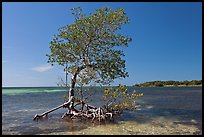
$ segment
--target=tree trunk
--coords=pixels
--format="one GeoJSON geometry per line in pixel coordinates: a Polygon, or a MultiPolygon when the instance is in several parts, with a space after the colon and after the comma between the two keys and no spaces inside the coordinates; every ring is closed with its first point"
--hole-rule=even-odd
{"type": "Polygon", "coordinates": [[[77,73],[76,73],[72,76],[71,80],[69,93],[67,94],[69,94],[69,98],[71,98],[71,96],[74,96],[74,90],[76,82],[77,73]]]}
{"type": "Polygon", "coordinates": [[[67,74],[68,76],[67,69],[67,61],[66,64],[66,71],[65,69],[66,73],[65,72],[66,76],[65,75],[66,79],[66,89],[67,87],[67,74]]]}
{"type": "Polygon", "coordinates": [[[76,82],[77,74],[78,76],[79,72],[84,68],[82,67],[78,67],[75,73],[74,72],[74,76],[73,74],[71,79],[70,86],[69,95],[68,95],[70,99],[72,95],[73,97],[74,95],[74,90],[76,82]]]}
{"type": "Polygon", "coordinates": [[[112,119],[112,115],[114,114],[110,113],[106,112],[107,113],[102,113],[104,112],[100,107],[98,108],[94,106],[86,104],[83,100],[75,100],[74,95],[74,90],[76,82],[76,80],[77,76],[82,69],[84,69],[84,66],[80,67],[78,67],[76,71],[72,76],[70,84],[70,89],[68,93],[69,99],[69,100],[63,104],[56,107],[41,114],[36,114],[33,119],[33,120],[37,120],[43,118],[43,117],[47,118],[48,114],[60,108],[65,107],[63,108],[68,108],[68,112],[64,113],[62,117],[63,118],[66,116],[70,116],[70,119],[77,118],[77,117],[83,119],[88,119],[92,118],[92,122],[96,119],[97,121],[97,118],[99,122],[103,121],[107,118],[110,117],[110,119],[112,119]],[[81,105],[81,111],[80,111],[74,107],[78,105],[81,105]],[[78,103],[74,105],[75,102],[79,102],[78,103]],[[84,108],[85,106],[85,110],[84,108]]]}
{"type": "Polygon", "coordinates": [[[74,107],[74,90],[76,82],[76,80],[77,76],[82,69],[82,67],[78,67],[75,73],[73,74],[75,75],[72,75],[71,81],[70,84],[69,96],[68,94],[70,103],[69,107],[69,111],[71,111],[75,110],[74,107]]]}

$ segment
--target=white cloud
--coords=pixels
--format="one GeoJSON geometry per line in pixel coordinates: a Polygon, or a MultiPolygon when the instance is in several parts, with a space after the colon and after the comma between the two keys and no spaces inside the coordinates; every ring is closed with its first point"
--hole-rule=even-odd
{"type": "Polygon", "coordinates": [[[50,64],[46,64],[44,65],[40,65],[42,66],[32,68],[32,70],[39,72],[45,72],[53,68],[50,64]]]}

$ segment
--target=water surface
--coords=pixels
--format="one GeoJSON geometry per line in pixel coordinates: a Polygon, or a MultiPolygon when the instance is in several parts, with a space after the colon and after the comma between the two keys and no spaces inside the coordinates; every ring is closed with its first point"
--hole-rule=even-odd
{"type": "MultiPolygon", "coordinates": [[[[108,123],[100,125],[97,123],[92,123],[84,121],[78,121],[62,120],[61,117],[66,110],[67,109],[60,109],[55,111],[50,114],[47,120],[38,121],[38,122],[32,120],[33,116],[38,113],[42,113],[63,103],[63,96],[67,94],[64,88],[48,87],[46,88],[2,88],[2,134],[148,134],[202,134],[202,87],[146,87],[148,88],[131,87],[127,88],[131,91],[135,90],[139,93],[143,93],[145,95],[141,98],[137,99],[137,105],[141,105],[140,109],[133,111],[125,111],[121,117],[115,119],[113,123],[108,123]]],[[[103,88],[95,87],[91,87],[88,92],[93,92],[95,93],[90,103],[98,106],[102,105],[99,99],[101,95],[103,88]]]]}

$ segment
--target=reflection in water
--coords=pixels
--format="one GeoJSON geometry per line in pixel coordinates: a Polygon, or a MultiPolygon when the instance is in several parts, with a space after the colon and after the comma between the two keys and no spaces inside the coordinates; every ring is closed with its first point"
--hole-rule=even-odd
{"type": "MultiPolygon", "coordinates": [[[[85,121],[81,121],[77,120],[71,121],[67,119],[61,119],[62,114],[67,110],[64,109],[60,109],[50,114],[47,119],[36,122],[32,120],[33,116],[37,113],[41,113],[58,105],[63,103],[63,98],[64,92],[30,93],[11,95],[12,91],[9,91],[9,94],[2,94],[2,134],[127,134],[197,134],[202,134],[202,87],[177,87],[159,88],[153,87],[155,88],[136,88],[136,91],[144,93],[143,97],[138,99],[137,102],[141,107],[137,110],[133,111],[125,111],[120,117],[116,118],[114,122],[99,125],[98,123],[93,123],[85,121]]],[[[100,97],[100,89],[91,89],[97,93],[91,103],[95,104],[96,101],[99,107],[100,106],[100,102],[97,97],[100,97]]],[[[135,90],[131,86],[128,90],[135,90]]],[[[52,90],[60,91],[57,88],[52,90]]],[[[40,89],[42,91],[50,89],[40,89]]]]}

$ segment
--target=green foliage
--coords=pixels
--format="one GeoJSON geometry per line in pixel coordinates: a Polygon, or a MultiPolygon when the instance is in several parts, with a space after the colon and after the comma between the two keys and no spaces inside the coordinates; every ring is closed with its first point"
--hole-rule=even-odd
{"type": "Polygon", "coordinates": [[[202,85],[202,80],[198,80],[186,81],[188,80],[182,81],[174,81],[170,80],[172,81],[159,81],[145,82],[141,84],[135,84],[135,86],[142,87],[157,86],[195,86],[202,85]]]}
{"type": "Polygon", "coordinates": [[[82,9],[79,7],[71,9],[76,20],[74,24],[67,25],[59,29],[59,34],[55,35],[53,39],[50,43],[51,54],[47,55],[48,57],[48,62],[52,64],[57,63],[60,65],[65,66],[68,62],[68,67],[64,70],[73,75],[81,75],[78,78],[80,82],[87,84],[91,81],[98,83],[104,84],[108,84],[117,78],[122,77],[124,78],[128,76],[128,72],[126,72],[125,64],[125,60],[121,57],[125,56],[122,50],[117,49],[118,46],[122,46],[127,47],[129,43],[132,39],[115,32],[118,30],[125,24],[129,22],[129,20],[126,14],[122,8],[115,10],[111,10],[108,6],[101,9],[97,9],[95,13],[91,14],[88,16],[82,13],[82,9]]]}
{"type": "Polygon", "coordinates": [[[105,102],[103,108],[108,112],[118,111],[129,110],[133,110],[137,108],[136,104],[135,103],[135,99],[139,97],[143,96],[143,93],[138,93],[137,95],[136,91],[131,92],[133,93],[128,92],[127,87],[124,85],[119,84],[119,86],[115,87],[116,88],[110,87],[104,90],[104,95],[102,96],[102,100],[105,102]]]}

